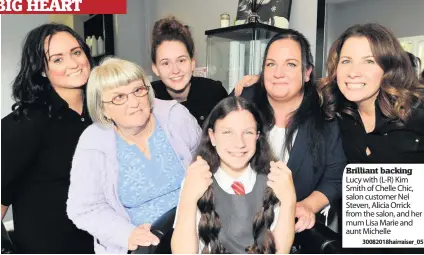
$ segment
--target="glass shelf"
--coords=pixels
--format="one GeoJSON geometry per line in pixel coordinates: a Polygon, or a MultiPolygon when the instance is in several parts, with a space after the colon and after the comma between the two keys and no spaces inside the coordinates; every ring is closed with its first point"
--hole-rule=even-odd
{"type": "Polygon", "coordinates": [[[230,93],[238,81],[244,76],[248,74],[259,74],[262,68],[262,61],[264,52],[267,44],[274,35],[280,32],[284,31],[284,29],[279,28],[260,23],[250,23],[246,24],[204,31],[207,36],[207,62],[206,66],[207,77],[212,79],[221,81],[225,89],[230,93]]]}

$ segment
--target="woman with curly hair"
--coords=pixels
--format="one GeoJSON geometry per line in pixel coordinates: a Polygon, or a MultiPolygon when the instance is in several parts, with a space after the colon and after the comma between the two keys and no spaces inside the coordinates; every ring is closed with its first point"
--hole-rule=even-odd
{"type": "Polygon", "coordinates": [[[423,104],[424,92],[424,85],[420,83],[407,53],[401,47],[399,42],[390,30],[378,24],[369,23],[361,25],[355,25],[347,29],[332,45],[327,62],[328,75],[319,82],[318,88],[321,104],[328,119],[338,118],[341,127],[343,146],[350,163],[424,163],[424,108],[423,104]]]}
{"type": "Polygon", "coordinates": [[[173,253],[288,253],[294,238],[294,225],[296,197],[291,172],[281,161],[275,162],[267,138],[266,126],[262,116],[253,103],[241,97],[230,97],[221,101],[212,111],[205,123],[197,153],[197,158],[189,167],[182,186],[171,245],[173,253]]]}
{"type": "Polygon", "coordinates": [[[69,27],[59,24],[45,24],[31,30],[25,38],[19,71],[13,83],[13,97],[16,102],[13,107],[13,112],[2,119],[2,198],[2,220],[9,206],[13,204],[14,235],[13,240],[18,253],[94,253],[94,239],[86,232],[78,229],[66,215],[66,203],[70,181],[71,160],[81,133],[92,123],[85,104],[85,86],[91,71],[92,62],[89,48],[81,37],[69,27]]]}

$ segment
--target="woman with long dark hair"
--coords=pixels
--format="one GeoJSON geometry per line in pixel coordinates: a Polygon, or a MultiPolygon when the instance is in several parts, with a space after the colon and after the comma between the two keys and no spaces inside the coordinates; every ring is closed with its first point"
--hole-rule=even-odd
{"type": "Polygon", "coordinates": [[[319,99],[314,81],[313,64],[313,59],[309,43],[302,33],[290,29],[286,29],[270,40],[265,51],[262,71],[259,78],[259,82],[252,86],[244,88],[241,96],[252,99],[264,115],[266,120],[266,124],[270,129],[269,141],[272,147],[276,157],[284,161],[292,172],[298,201],[296,207],[296,217],[298,221],[296,225],[296,231],[302,231],[313,227],[315,223],[315,214],[329,204],[333,203],[341,197],[342,174],[346,163],[346,158],[344,154],[337,121],[326,121],[319,104],[319,99]]]}
{"type": "Polygon", "coordinates": [[[29,32],[24,43],[19,72],[13,83],[13,97],[16,102],[13,107],[13,112],[2,119],[2,211],[2,220],[9,206],[13,205],[14,234],[13,239],[18,253],[94,253],[94,239],[86,232],[78,229],[66,215],[66,202],[68,195],[72,157],[80,135],[91,122],[84,101],[84,87],[87,82],[92,65],[91,55],[88,47],[80,36],[69,27],[59,24],[44,24],[29,32]]]}
{"type": "Polygon", "coordinates": [[[339,120],[340,124],[344,149],[350,163],[424,163],[424,84],[420,82],[410,57],[402,48],[398,40],[390,30],[378,24],[369,23],[355,25],[347,29],[333,44],[329,53],[327,63],[328,75],[321,80],[318,86],[322,107],[327,118],[339,120]]]}
{"type": "Polygon", "coordinates": [[[171,244],[173,253],[288,253],[294,238],[294,216],[296,196],[294,190],[291,172],[281,161],[275,162],[267,140],[267,131],[263,118],[252,102],[240,97],[230,97],[221,101],[212,111],[205,123],[197,153],[197,158],[189,167],[185,178],[183,182],[173,235],[171,244]]]}
{"type": "MultiPolygon", "coordinates": [[[[353,25],[343,32],[330,48],[327,61],[327,76],[320,80],[318,87],[322,108],[327,118],[338,120],[340,124],[343,146],[349,163],[424,163],[424,86],[419,81],[414,66],[414,59],[403,50],[398,40],[388,28],[375,23],[353,25]]],[[[383,248],[345,249],[344,253],[397,253],[402,254],[423,253],[423,249],[414,248],[410,249],[404,248],[389,249],[383,248]]]]}

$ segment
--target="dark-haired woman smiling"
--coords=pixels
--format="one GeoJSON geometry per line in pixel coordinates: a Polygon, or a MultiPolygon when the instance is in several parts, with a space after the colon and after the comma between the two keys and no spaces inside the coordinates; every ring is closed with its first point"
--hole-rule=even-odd
{"type": "Polygon", "coordinates": [[[94,239],[86,232],[78,229],[66,215],[66,202],[68,195],[72,157],[79,138],[86,127],[92,123],[84,104],[84,88],[91,70],[91,56],[88,48],[80,36],[67,26],[56,24],[45,24],[30,31],[24,44],[19,72],[13,83],[13,96],[16,102],[13,107],[13,112],[2,119],[2,198],[2,220],[9,206],[13,204],[14,234],[14,242],[19,253],[94,253],[94,239]]]}
{"type": "Polygon", "coordinates": [[[390,30],[378,24],[364,24],[351,26],[336,40],[330,50],[327,62],[328,76],[320,81],[318,88],[324,112],[329,119],[338,119],[340,124],[343,146],[350,163],[424,163],[424,85],[419,81],[408,55],[401,47],[399,42],[390,30]]]}
{"type": "Polygon", "coordinates": [[[304,35],[295,30],[285,29],[270,40],[265,50],[263,65],[263,69],[260,76],[260,81],[253,86],[244,88],[241,96],[253,100],[264,115],[267,125],[270,130],[269,140],[275,156],[286,164],[293,173],[293,178],[297,196],[296,215],[297,221],[295,227],[297,232],[312,228],[315,223],[315,214],[328,205],[340,198],[342,194],[341,190],[343,170],[346,164],[346,158],[344,154],[337,121],[326,121],[319,106],[319,99],[314,81],[313,60],[309,42],[304,35]]]}

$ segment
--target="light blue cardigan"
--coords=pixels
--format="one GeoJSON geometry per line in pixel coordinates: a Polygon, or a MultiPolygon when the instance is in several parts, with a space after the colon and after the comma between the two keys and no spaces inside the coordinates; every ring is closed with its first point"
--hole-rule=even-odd
{"type": "MultiPolygon", "coordinates": [[[[126,254],[128,250],[128,241],[130,234],[136,226],[131,224],[128,214],[118,198],[117,188],[118,176],[118,166],[115,135],[113,128],[104,126],[94,123],[85,130],[81,136],[74,155],[71,172],[69,193],[67,203],[67,214],[77,227],[88,232],[94,236],[94,247],[96,253],[117,253],[126,254]]],[[[174,100],[166,101],[155,99],[153,106],[153,113],[164,130],[172,147],[180,159],[185,170],[191,162],[193,155],[199,142],[201,130],[196,120],[185,107],[174,100]]]]}

